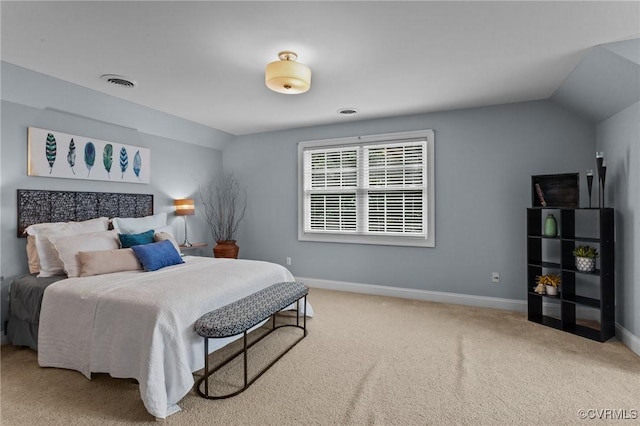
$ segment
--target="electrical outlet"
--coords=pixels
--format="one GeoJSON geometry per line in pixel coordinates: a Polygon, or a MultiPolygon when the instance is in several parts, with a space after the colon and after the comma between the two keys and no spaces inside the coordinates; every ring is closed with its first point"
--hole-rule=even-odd
{"type": "Polygon", "coordinates": [[[286,257],[286,265],[289,266],[291,265],[292,261],[291,257],[286,257]]]}
{"type": "Polygon", "coordinates": [[[492,275],[492,282],[495,283],[499,283],[500,281],[500,277],[498,272],[493,272],[492,275]]]}

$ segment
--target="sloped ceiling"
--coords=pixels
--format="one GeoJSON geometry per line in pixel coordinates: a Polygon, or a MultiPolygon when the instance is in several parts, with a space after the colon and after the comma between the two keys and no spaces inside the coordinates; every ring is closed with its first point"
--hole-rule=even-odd
{"type": "Polygon", "coordinates": [[[594,122],[599,122],[640,101],[640,38],[603,45],[592,48],[582,61],[578,64],[552,96],[552,100],[583,115],[594,122]]]}
{"type": "Polygon", "coordinates": [[[1,61],[236,135],[341,122],[548,99],[591,47],[640,35],[640,2],[634,1],[11,1],[1,0],[1,61]],[[302,95],[291,96],[273,93],[264,86],[264,64],[276,60],[280,50],[293,50],[312,71],[312,90],[302,95]],[[99,79],[105,73],[120,74],[139,82],[133,90],[119,87],[99,79]],[[345,117],[336,111],[344,106],[358,109],[358,115],[345,117]]]}
{"type": "Polygon", "coordinates": [[[630,39],[631,40],[621,41],[616,43],[612,43],[604,45],[602,47],[611,51],[640,65],[640,38],[630,39]]]}

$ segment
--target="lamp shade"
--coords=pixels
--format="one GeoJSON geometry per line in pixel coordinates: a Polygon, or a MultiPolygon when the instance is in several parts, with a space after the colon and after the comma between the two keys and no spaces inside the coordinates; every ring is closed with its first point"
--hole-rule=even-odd
{"type": "Polygon", "coordinates": [[[311,72],[310,68],[303,64],[296,62],[297,56],[295,53],[286,51],[279,54],[280,61],[268,63],[265,70],[265,83],[268,88],[276,92],[286,94],[299,94],[307,92],[310,88],[311,80],[311,72]]]}
{"type": "Polygon", "coordinates": [[[176,209],[176,215],[195,215],[195,207],[193,199],[174,199],[174,205],[176,209]]]}

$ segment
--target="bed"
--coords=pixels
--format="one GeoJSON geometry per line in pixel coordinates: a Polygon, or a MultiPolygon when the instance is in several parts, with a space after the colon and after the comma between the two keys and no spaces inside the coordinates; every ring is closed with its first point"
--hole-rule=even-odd
{"type": "MultiPolygon", "coordinates": [[[[69,277],[59,276],[46,278],[26,275],[12,284],[12,326],[14,343],[37,347],[39,364],[43,367],[52,367],[76,370],[90,379],[92,373],[107,373],[116,378],[134,378],[139,382],[140,394],[147,411],[158,419],[162,419],[180,410],[178,403],[191,389],[194,383],[193,372],[203,368],[204,341],[193,331],[193,324],[202,315],[278,282],[295,280],[284,266],[260,261],[183,256],[175,264],[148,271],[142,259],[143,268],[83,276],[78,276],[63,262],[69,277]],[[41,294],[41,307],[38,311],[38,294],[41,294]]],[[[212,352],[226,345],[236,338],[216,340],[208,349],[212,352]]],[[[58,242],[80,241],[86,245],[87,235],[59,238],[58,242]]],[[[113,252],[122,255],[124,249],[91,252],[92,258],[113,252]]],[[[168,247],[175,243],[162,241],[143,246],[146,250],[156,246],[168,247]]],[[[111,231],[100,230],[101,239],[112,238],[111,231]]],[[[304,307],[307,316],[313,315],[311,306],[304,307]]],[[[64,249],[58,253],[64,259],[64,249]]]]}

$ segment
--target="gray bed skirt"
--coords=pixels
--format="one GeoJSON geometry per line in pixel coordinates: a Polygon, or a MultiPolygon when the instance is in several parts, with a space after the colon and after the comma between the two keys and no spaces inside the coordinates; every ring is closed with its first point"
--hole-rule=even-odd
{"type": "Polygon", "coordinates": [[[66,276],[59,276],[44,278],[37,278],[35,274],[26,274],[16,278],[11,282],[10,291],[9,319],[7,325],[7,337],[10,343],[17,346],[26,346],[37,351],[38,333],[40,310],[45,289],[53,283],[67,278],[66,276]]]}

